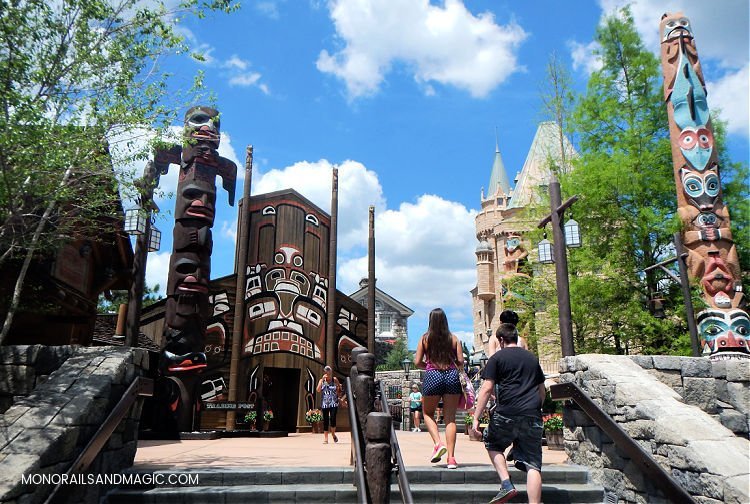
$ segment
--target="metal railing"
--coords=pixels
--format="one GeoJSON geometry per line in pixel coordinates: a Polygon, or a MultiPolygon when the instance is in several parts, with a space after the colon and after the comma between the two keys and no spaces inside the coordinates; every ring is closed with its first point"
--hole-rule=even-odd
{"type": "MultiPolygon", "coordinates": [[[[67,472],[68,476],[84,473],[94,461],[113,433],[125,417],[132,406],[139,397],[153,397],[154,389],[154,379],[138,376],[132,383],[82,451],[73,463],[67,472]]],[[[49,504],[67,502],[68,494],[76,485],[63,485],[59,483],[54,488],[44,504],[49,504]]]]}
{"type": "Polygon", "coordinates": [[[367,489],[364,468],[364,441],[358,419],[356,403],[352,390],[350,377],[346,377],[346,393],[349,406],[348,410],[351,429],[353,460],[355,468],[355,486],[357,489],[357,496],[359,504],[367,504],[367,489]]]}
{"type": "MultiPolygon", "coordinates": [[[[391,422],[390,439],[392,453],[394,461],[393,466],[397,474],[398,484],[403,504],[413,504],[413,498],[411,492],[405,465],[401,453],[396,433],[393,422],[391,422]]],[[[389,408],[389,402],[386,397],[383,382],[379,381],[379,386],[381,401],[380,401],[382,412],[391,415],[389,408]]]]}
{"type": "Polygon", "coordinates": [[[600,429],[611,438],[614,443],[637,465],[648,479],[671,501],[678,503],[695,503],[694,498],[646,451],[582,390],[573,382],[551,385],[550,390],[552,399],[557,401],[572,400],[585,412],[600,429]]]}

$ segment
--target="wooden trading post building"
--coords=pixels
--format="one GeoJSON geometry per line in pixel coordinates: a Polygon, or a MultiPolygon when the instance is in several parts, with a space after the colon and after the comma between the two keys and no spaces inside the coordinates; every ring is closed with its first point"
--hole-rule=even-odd
{"type": "MultiPolygon", "coordinates": [[[[209,366],[202,372],[196,416],[200,429],[225,429],[227,412],[210,408],[210,402],[227,401],[237,276],[236,271],[244,262],[247,273],[244,306],[237,400],[254,404],[259,412],[269,408],[275,413],[270,429],[294,432],[310,428],[304,419],[306,410],[320,407],[320,397],[315,389],[327,360],[326,352],[328,338],[334,338],[334,372],[342,384],[351,367],[350,354],[353,347],[367,345],[366,309],[338,290],[334,300],[328,300],[329,268],[330,216],[294,190],[289,189],[250,197],[248,233],[237,233],[239,251],[239,236],[248,236],[247,261],[235,260],[235,274],[210,281],[210,299],[213,310],[204,341],[209,366]],[[327,313],[332,306],[336,314],[335,334],[329,335],[326,330],[327,313]]],[[[156,340],[160,339],[164,323],[162,301],[144,310],[141,330],[156,340]]],[[[339,410],[339,420],[346,426],[346,411],[339,410]]]]}

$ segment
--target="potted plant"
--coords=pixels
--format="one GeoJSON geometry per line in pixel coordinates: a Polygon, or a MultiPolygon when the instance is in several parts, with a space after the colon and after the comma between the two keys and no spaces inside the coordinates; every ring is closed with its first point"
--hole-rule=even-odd
{"type": "Polygon", "coordinates": [[[319,409],[311,409],[306,412],[305,417],[306,421],[311,424],[313,433],[321,433],[322,431],[321,423],[322,419],[322,411],[319,409]]]}
{"type": "Polygon", "coordinates": [[[246,413],[244,417],[244,422],[250,425],[250,429],[252,430],[256,430],[257,411],[253,410],[251,410],[246,413]]]}
{"type": "Polygon", "coordinates": [[[465,429],[464,430],[465,435],[469,435],[473,422],[473,418],[474,418],[472,413],[467,413],[464,418],[465,429]]]}
{"type": "Polygon", "coordinates": [[[554,414],[544,418],[544,430],[548,448],[551,450],[564,450],[563,441],[563,420],[561,415],[554,414]]]}
{"type": "Polygon", "coordinates": [[[264,427],[264,431],[268,431],[269,429],[269,424],[270,422],[274,417],[273,411],[269,409],[265,410],[264,409],[263,415],[264,427]]]}

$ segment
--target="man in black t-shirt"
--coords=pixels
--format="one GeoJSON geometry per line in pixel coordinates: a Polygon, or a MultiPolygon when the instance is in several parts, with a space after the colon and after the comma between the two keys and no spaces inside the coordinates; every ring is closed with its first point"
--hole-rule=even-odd
{"type": "Polygon", "coordinates": [[[496,406],[489,424],[484,433],[484,441],[491,460],[501,480],[501,490],[489,503],[505,503],[518,493],[511,482],[506,460],[503,453],[513,443],[514,449],[515,466],[527,473],[527,495],[529,503],[539,503],[541,499],[541,474],[543,425],[541,415],[541,408],[545,397],[544,374],[535,355],[518,346],[518,334],[514,325],[505,323],[498,328],[496,335],[503,350],[492,355],[485,368],[483,375],[484,381],[479,392],[474,416],[473,429],[477,430],[481,416],[492,393],[496,391],[496,406]]]}

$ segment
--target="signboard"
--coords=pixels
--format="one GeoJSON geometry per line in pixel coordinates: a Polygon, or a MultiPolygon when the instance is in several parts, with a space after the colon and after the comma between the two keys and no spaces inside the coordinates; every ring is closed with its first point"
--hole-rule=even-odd
{"type": "Polygon", "coordinates": [[[203,406],[205,410],[255,410],[255,404],[246,402],[203,402],[203,406]]]}

